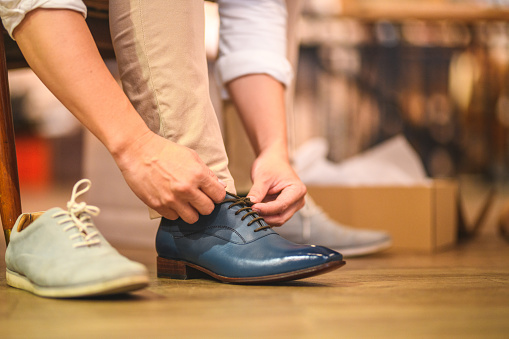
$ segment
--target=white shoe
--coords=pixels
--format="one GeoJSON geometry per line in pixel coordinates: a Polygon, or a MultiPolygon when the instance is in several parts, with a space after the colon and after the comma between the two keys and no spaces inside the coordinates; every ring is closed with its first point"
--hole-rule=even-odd
{"type": "Polygon", "coordinates": [[[29,291],[39,296],[57,298],[67,298],[117,294],[136,290],[147,286],[149,282],[147,270],[143,265],[132,261],[119,254],[96,229],[90,217],[99,213],[99,208],[82,203],[78,203],[74,200],[89,189],[90,181],[85,179],[80,181],[74,186],[73,193],[66,210],[59,208],[53,208],[45,212],[23,214],[16,220],[5,256],[7,270],[6,274],[7,284],[13,287],[29,291]],[[77,191],[81,184],[87,185],[81,191],[77,191]]]}
{"type": "Polygon", "coordinates": [[[372,254],[389,248],[392,244],[391,236],[387,232],[352,228],[341,224],[333,220],[307,195],[305,206],[300,210],[286,223],[282,226],[276,229],[280,235],[293,242],[303,244],[313,244],[328,247],[341,253],[345,257],[351,257],[372,254]]]}

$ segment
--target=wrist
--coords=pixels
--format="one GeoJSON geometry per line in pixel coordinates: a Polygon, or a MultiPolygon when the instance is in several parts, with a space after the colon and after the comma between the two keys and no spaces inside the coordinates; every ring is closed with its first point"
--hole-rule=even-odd
{"type": "Polygon", "coordinates": [[[132,154],[139,152],[142,147],[148,143],[155,134],[149,129],[144,124],[145,128],[141,127],[137,128],[130,132],[126,131],[120,135],[117,136],[111,140],[106,146],[112,156],[119,166],[120,168],[124,164],[129,163],[132,159],[132,154]]]}
{"type": "Polygon", "coordinates": [[[287,143],[285,139],[274,140],[264,146],[261,146],[257,157],[271,157],[276,158],[279,160],[283,160],[289,163],[289,155],[287,143]]]}

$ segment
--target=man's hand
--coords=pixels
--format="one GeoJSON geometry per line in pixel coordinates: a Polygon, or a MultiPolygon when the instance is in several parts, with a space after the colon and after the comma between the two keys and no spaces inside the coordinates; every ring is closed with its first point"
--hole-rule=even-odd
{"type": "Polygon", "coordinates": [[[262,216],[269,225],[276,226],[280,226],[286,222],[297,211],[304,206],[304,197],[306,193],[306,187],[300,180],[291,166],[285,158],[267,152],[261,154],[255,161],[252,168],[252,175],[253,185],[248,195],[254,204],[252,208],[262,216]]]}
{"type": "Polygon", "coordinates": [[[206,215],[210,214],[214,208],[214,203],[220,203],[226,195],[225,186],[201,160],[196,152],[167,140],[149,131],[115,157],[117,163],[126,181],[135,194],[146,204],[166,218],[174,220],[180,217],[189,224],[198,221],[199,214],[206,215]]]}

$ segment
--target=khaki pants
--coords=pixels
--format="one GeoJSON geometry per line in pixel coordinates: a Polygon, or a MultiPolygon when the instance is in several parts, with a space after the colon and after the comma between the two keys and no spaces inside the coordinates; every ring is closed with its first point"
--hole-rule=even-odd
{"type": "Polygon", "coordinates": [[[151,130],[172,141],[196,151],[205,164],[222,180],[227,184],[227,191],[234,193],[235,189],[233,180],[228,169],[228,161],[218,121],[209,96],[207,67],[204,40],[204,5],[202,0],[110,0],[110,20],[111,32],[124,91],[151,130]]]}

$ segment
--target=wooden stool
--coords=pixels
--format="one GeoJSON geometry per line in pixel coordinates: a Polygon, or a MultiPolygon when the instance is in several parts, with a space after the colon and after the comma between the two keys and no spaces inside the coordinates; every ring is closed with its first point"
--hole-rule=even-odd
{"type": "MultiPolygon", "coordinates": [[[[8,80],[8,69],[26,67],[27,64],[14,41],[9,38],[0,24],[0,143],[0,213],[6,244],[8,244],[11,231],[18,216],[22,213],[18,174],[13,123],[8,80]]],[[[101,54],[105,58],[114,58],[114,54],[109,30],[108,17],[108,0],[85,0],[88,9],[87,22],[101,54]]]]}

